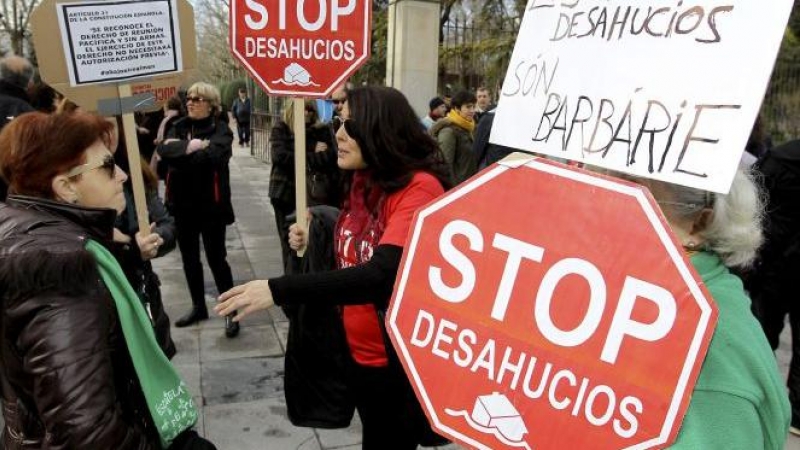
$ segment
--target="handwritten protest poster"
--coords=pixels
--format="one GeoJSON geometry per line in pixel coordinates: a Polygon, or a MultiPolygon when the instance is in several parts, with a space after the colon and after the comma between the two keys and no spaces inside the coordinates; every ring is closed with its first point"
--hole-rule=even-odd
{"type": "Polygon", "coordinates": [[[176,2],[172,0],[150,0],[146,1],[111,1],[64,3],[58,5],[59,26],[68,66],[69,79],[72,86],[100,82],[118,81],[182,71],[181,45],[176,2]]]}
{"type": "Polygon", "coordinates": [[[727,193],[759,109],[792,6],[792,0],[757,2],[750,0],[698,0],[693,2],[654,0],[642,3],[622,0],[529,0],[500,96],[499,106],[491,137],[493,143],[546,154],[642,176],[721,193],[727,193]]]}

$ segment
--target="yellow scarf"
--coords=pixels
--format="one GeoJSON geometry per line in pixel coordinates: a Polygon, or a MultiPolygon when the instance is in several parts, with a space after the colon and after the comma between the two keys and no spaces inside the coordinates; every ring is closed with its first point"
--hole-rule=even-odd
{"type": "Polygon", "coordinates": [[[471,134],[473,133],[475,126],[475,122],[472,120],[468,120],[463,117],[459,114],[457,110],[453,109],[448,113],[447,117],[451,122],[460,127],[466,130],[471,134]]]}

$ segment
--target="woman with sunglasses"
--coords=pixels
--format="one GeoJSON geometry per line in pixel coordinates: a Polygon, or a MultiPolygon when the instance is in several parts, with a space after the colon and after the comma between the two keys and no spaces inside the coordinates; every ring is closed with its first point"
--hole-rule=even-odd
{"type": "MultiPolygon", "coordinates": [[[[295,137],[293,100],[289,98],[284,105],[282,119],[272,127],[270,135],[271,172],[269,186],[269,198],[275,214],[276,227],[281,238],[283,268],[286,269],[291,256],[291,251],[288,245],[288,230],[289,224],[286,217],[295,212],[295,186],[294,141],[295,137]]],[[[314,100],[306,100],[304,110],[305,118],[307,175],[309,183],[317,181],[321,184],[316,186],[309,184],[309,205],[322,204],[338,206],[339,193],[333,189],[339,189],[337,181],[338,169],[336,165],[336,150],[331,129],[320,121],[314,100]],[[321,192],[314,199],[312,194],[315,190],[321,192]],[[323,178],[326,186],[321,186],[323,178]]]]}
{"type": "MultiPolygon", "coordinates": [[[[448,169],[435,141],[426,133],[406,98],[395,88],[369,86],[350,89],[343,111],[344,123],[337,133],[338,153],[337,163],[345,172],[347,190],[334,235],[337,270],[254,281],[239,286],[223,294],[215,310],[220,314],[228,314],[238,309],[237,321],[251,312],[272,306],[305,303],[342,305],[341,315],[350,352],[350,368],[349,387],[363,425],[362,445],[364,449],[416,449],[419,443],[432,444],[429,439],[442,440],[432,433],[394,351],[387,343],[382,319],[392,292],[408,230],[416,210],[441,195],[450,184],[448,169]]],[[[304,247],[307,239],[294,225],[290,237],[293,250],[304,247]]]]}
{"type": "Polygon", "coordinates": [[[117,167],[109,149],[113,124],[93,114],[57,114],[29,113],[14,120],[0,134],[0,165],[3,178],[9,182],[11,195],[0,209],[0,333],[0,369],[4,426],[1,447],[10,450],[40,448],[156,449],[215,448],[189,429],[197,416],[185,386],[155,342],[142,305],[112,254],[114,217],[126,207],[123,185],[128,176],[117,167]],[[156,408],[178,388],[183,392],[172,399],[185,401],[187,420],[173,423],[156,408]]]}
{"type": "MultiPolygon", "coordinates": [[[[178,327],[186,327],[208,318],[205,296],[203,268],[200,258],[200,239],[202,238],[207,261],[213,275],[218,292],[224,292],[233,286],[232,271],[226,259],[225,237],[227,225],[232,224],[235,219],[231,200],[229,162],[232,155],[232,132],[221,115],[220,96],[217,88],[207,83],[197,82],[187,90],[187,116],[176,121],[165,139],[156,150],[167,170],[166,181],[166,205],[176,221],[178,244],[182,258],[184,271],[193,304],[192,309],[174,323],[178,327]]],[[[239,324],[226,318],[225,334],[228,338],[239,334],[239,324]]]]}

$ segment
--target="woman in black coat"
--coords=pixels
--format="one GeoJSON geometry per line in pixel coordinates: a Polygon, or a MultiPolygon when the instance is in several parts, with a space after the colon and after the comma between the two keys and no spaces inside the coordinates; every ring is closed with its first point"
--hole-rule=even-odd
{"type": "MultiPolygon", "coordinates": [[[[41,449],[102,449],[139,450],[214,449],[185,424],[171,425],[148,405],[163,404],[168,395],[174,399],[174,390],[152,389],[168,378],[181,383],[179,377],[168,374],[170,365],[149,337],[148,329],[135,326],[144,313],[109,250],[113,249],[113,228],[116,215],[125,209],[123,185],[128,176],[117,166],[110,149],[112,124],[93,114],[57,114],[29,113],[15,119],[0,134],[0,170],[12,193],[0,209],[0,369],[4,423],[0,447],[8,450],[41,449]],[[155,383],[145,383],[151,370],[160,374],[155,383]],[[162,433],[166,428],[180,433],[171,440],[162,433]]],[[[191,394],[183,393],[176,398],[188,397],[191,411],[191,394]]]]}
{"type": "MultiPolygon", "coordinates": [[[[232,271],[226,259],[225,239],[226,227],[235,221],[231,200],[230,180],[228,163],[232,155],[232,133],[226,122],[222,120],[219,91],[211,84],[199,82],[191,86],[187,92],[187,117],[177,120],[165,139],[156,149],[163,162],[168,168],[166,180],[166,206],[175,219],[178,233],[178,245],[182,255],[183,267],[193,304],[192,310],[175,322],[176,327],[185,327],[208,318],[199,243],[202,238],[207,260],[219,292],[224,292],[233,286],[232,271]]],[[[239,324],[226,319],[226,337],[235,337],[239,331],[239,324]]]]}
{"type": "MultiPolygon", "coordinates": [[[[273,126],[270,134],[271,170],[269,188],[269,197],[274,210],[277,229],[280,237],[284,270],[290,260],[290,250],[287,243],[289,222],[285,219],[295,211],[294,116],[293,100],[289,99],[285,104],[282,119],[273,126]]],[[[306,161],[307,165],[308,201],[310,206],[323,204],[338,207],[340,202],[339,170],[336,164],[336,149],[332,130],[329,125],[320,122],[314,100],[306,100],[305,105],[306,161]]]]}

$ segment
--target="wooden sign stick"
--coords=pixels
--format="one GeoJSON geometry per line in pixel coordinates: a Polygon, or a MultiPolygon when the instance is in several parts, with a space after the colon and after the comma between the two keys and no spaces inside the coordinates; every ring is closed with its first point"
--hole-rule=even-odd
{"type": "MultiPolygon", "coordinates": [[[[132,112],[122,113],[123,131],[126,144],[129,167],[129,171],[128,175],[132,182],[133,191],[139,230],[144,237],[150,234],[149,216],[146,199],[142,174],[141,161],[138,144],[136,126],[134,115],[132,112]]],[[[127,83],[122,83],[118,85],[118,90],[120,99],[132,96],[131,86],[127,83]]]]}
{"type": "MultiPolygon", "coordinates": [[[[293,101],[293,112],[294,118],[293,122],[294,134],[295,187],[296,205],[296,222],[305,232],[307,242],[309,241],[307,209],[306,176],[306,146],[305,123],[305,99],[296,96],[293,101]]],[[[305,249],[297,250],[297,257],[303,257],[305,249]]]]}

